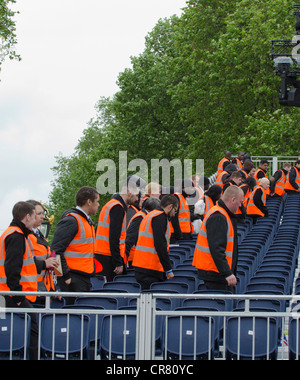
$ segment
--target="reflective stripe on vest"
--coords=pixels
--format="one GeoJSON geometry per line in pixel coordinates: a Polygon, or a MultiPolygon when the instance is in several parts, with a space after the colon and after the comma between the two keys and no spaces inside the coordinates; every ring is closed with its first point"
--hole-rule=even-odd
{"type": "Polygon", "coordinates": [[[193,266],[199,269],[207,271],[211,271],[219,273],[217,268],[211,255],[207,238],[207,232],[206,225],[207,221],[211,215],[217,212],[221,213],[226,218],[227,224],[227,243],[226,248],[224,252],[227,261],[230,268],[232,268],[232,260],[234,244],[234,231],[232,223],[230,218],[226,211],[222,208],[216,205],[210,210],[204,219],[202,224],[200,230],[197,240],[194,253],[193,266]]]}
{"type": "MultiPolygon", "coordinates": [[[[144,219],[147,214],[143,211],[141,211],[143,210],[139,211],[132,217],[130,221],[127,229],[128,229],[133,220],[139,217],[142,217],[142,221],[144,219]]],[[[131,247],[128,258],[128,261],[133,261],[133,258],[135,254],[136,248],[135,244],[134,246],[131,247]]]]}
{"type": "Polygon", "coordinates": [[[224,171],[222,172],[218,175],[217,175],[215,184],[220,186],[223,189],[224,186],[223,177],[225,174],[228,175],[228,172],[224,171]]]}
{"type": "Polygon", "coordinates": [[[217,174],[219,174],[223,172],[224,171],[223,166],[225,162],[230,162],[228,163],[232,162],[228,159],[224,157],[222,160],[221,159],[218,165],[217,174]]]}
{"type": "MultiPolygon", "coordinates": [[[[36,266],[34,260],[33,248],[31,243],[29,239],[27,239],[22,231],[19,227],[10,227],[6,229],[0,238],[0,291],[9,291],[10,289],[7,284],[7,279],[4,266],[6,257],[5,240],[8,236],[14,233],[19,233],[23,235],[25,240],[25,251],[23,257],[23,263],[20,275],[21,275],[19,282],[24,292],[37,292],[37,273],[36,266]]],[[[35,302],[36,296],[25,295],[25,297],[31,302],[35,302]]]]}
{"type": "MultiPolygon", "coordinates": [[[[287,190],[291,190],[296,192],[297,191],[291,184],[289,180],[289,177],[290,173],[288,173],[285,184],[284,189],[287,190]]],[[[300,175],[299,170],[295,167],[291,168],[294,169],[296,173],[296,177],[295,180],[296,184],[300,187],[300,175]]]]}
{"type": "Polygon", "coordinates": [[[260,186],[256,186],[252,192],[250,196],[249,201],[247,207],[247,214],[250,215],[257,215],[264,216],[264,215],[260,209],[255,205],[254,200],[254,196],[257,190],[260,189],[262,190],[262,195],[261,199],[264,206],[266,205],[267,194],[267,190],[265,190],[260,186]]]}
{"type": "MultiPolygon", "coordinates": [[[[139,267],[143,268],[157,271],[164,272],[163,266],[162,266],[160,261],[156,250],[154,244],[154,239],[152,225],[152,220],[156,217],[164,213],[164,211],[153,210],[143,219],[140,225],[139,234],[134,257],[132,265],[135,267],[139,267]]],[[[168,221],[165,236],[168,246],[170,239],[170,224],[168,221]]]]}
{"type": "Polygon", "coordinates": [[[276,182],[274,192],[275,193],[280,196],[284,195],[285,191],[285,187],[286,179],[285,173],[281,170],[280,170],[282,174],[279,180],[276,182]]]}
{"type": "Polygon", "coordinates": [[[205,201],[205,208],[203,216],[205,217],[209,210],[214,207],[214,205],[213,201],[209,196],[205,195],[204,197],[205,201]]]}
{"type": "MultiPolygon", "coordinates": [[[[34,234],[30,234],[28,237],[31,243],[33,248],[34,256],[36,260],[45,261],[46,259],[50,257],[50,247],[39,243],[37,238],[34,234]]],[[[38,283],[39,283],[43,282],[47,290],[50,291],[50,289],[55,290],[55,288],[53,280],[52,275],[47,269],[43,269],[41,272],[37,274],[37,279],[38,283]]]]}
{"type": "MultiPolygon", "coordinates": [[[[96,233],[95,253],[110,256],[111,256],[109,241],[110,219],[110,212],[114,206],[119,205],[123,208],[122,203],[116,199],[112,199],[103,207],[100,213],[96,233]]],[[[120,254],[123,260],[126,265],[127,260],[125,252],[126,227],[126,212],[124,209],[124,215],[122,227],[120,237],[119,244],[120,250],[120,254]]]]}
{"type": "Polygon", "coordinates": [[[80,271],[91,275],[94,271],[94,260],[95,238],[95,234],[94,227],[90,225],[86,218],[78,214],[74,213],[70,213],[65,216],[71,215],[77,220],[78,226],[78,231],[73,240],[72,240],[64,253],[64,256],[67,262],[68,267],[72,270],[80,271]]]}
{"type": "Polygon", "coordinates": [[[180,228],[182,233],[190,233],[191,231],[191,226],[190,211],[189,206],[186,200],[183,195],[179,193],[174,193],[178,196],[179,200],[179,206],[178,219],[180,228]]]}

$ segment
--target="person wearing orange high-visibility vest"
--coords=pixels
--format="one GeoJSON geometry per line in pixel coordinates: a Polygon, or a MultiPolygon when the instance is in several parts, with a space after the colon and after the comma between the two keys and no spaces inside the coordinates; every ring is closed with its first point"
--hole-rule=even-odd
{"type": "Polygon", "coordinates": [[[135,269],[135,276],[137,281],[141,286],[142,291],[150,288],[152,283],[172,279],[174,275],[169,257],[170,228],[170,224],[169,220],[175,215],[179,206],[178,199],[173,195],[164,195],[161,200],[160,208],[149,213],[147,215],[142,221],[140,225],[138,239],[132,265],[135,269]]]}
{"type": "Polygon", "coordinates": [[[285,193],[285,184],[288,177],[288,175],[291,170],[291,164],[289,163],[285,163],[282,168],[282,169],[277,170],[270,179],[270,195],[276,197],[283,197],[285,193]]]}
{"type": "Polygon", "coordinates": [[[238,283],[235,275],[237,266],[238,250],[238,245],[235,214],[241,204],[244,195],[241,189],[234,185],[227,188],[216,206],[210,209],[204,219],[198,236],[194,254],[193,264],[198,270],[198,277],[204,281],[207,289],[214,290],[228,290],[234,292],[234,287],[238,283]]]}
{"type": "MultiPolygon", "coordinates": [[[[17,202],[13,208],[13,220],[9,227],[4,231],[0,238],[0,291],[17,291],[30,292],[27,294],[23,295],[5,296],[6,307],[17,308],[33,308],[32,304],[36,299],[36,295],[30,295],[31,292],[37,292],[37,268],[35,263],[33,249],[30,241],[28,237],[32,230],[36,220],[35,211],[35,207],[31,204],[27,202],[17,202]]],[[[31,318],[31,327],[29,353],[29,359],[36,360],[38,356],[38,327],[36,321],[35,314],[28,312],[31,318]]]]}
{"type": "Polygon", "coordinates": [[[219,161],[217,170],[217,174],[218,174],[222,173],[225,169],[227,165],[231,163],[231,153],[230,151],[226,151],[224,157],[219,161]]]}
{"type": "Polygon", "coordinates": [[[297,160],[294,166],[293,166],[288,174],[285,184],[284,188],[286,193],[289,194],[289,193],[294,194],[299,193],[300,191],[300,159],[298,160],[297,160]]]}
{"type": "Polygon", "coordinates": [[[140,189],[133,179],[132,182],[129,177],[125,185],[123,185],[120,193],[114,195],[111,200],[104,205],[99,215],[98,224],[96,231],[95,254],[95,258],[102,266],[102,271],[97,272],[106,277],[107,281],[112,281],[115,275],[119,275],[126,271],[127,258],[125,252],[126,226],[126,219],[127,205],[133,205],[138,199],[140,189]]]}
{"type": "Polygon", "coordinates": [[[195,188],[193,182],[189,179],[184,179],[178,184],[176,184],[174,196],[178,197],[179,206],[178,211],[175,215],[171,220],[171,243],[175,243],[177,239],[178,240],[192,240],[192,226],[191,222],[194,220],[191,217],[191,210],[190,206],[192,202],[189,202],[189,198],[190,196],[194,199],[195,188]]]}
{"type": "MultiPolygon", "coordinates": [[[[56,255],[60,255],[63,274],[58,278],[58,284],[62,292],[86,292],[90,291],[91,285],[90,277],[94,276],[95,270],[94,262],[95,242],[95,228],[90,216],[97,213],[99,206],[99,194],[97,190],[88,186],[84,186],[77,191],[76,198],[76,206],[64,212],[56,228],[51,246],[51,251],[55,251],[56,255]]],[[[66,302],[68,305],[74,303],[74,297],[66,297],[66,302]]]]}
{"type": "MultiPolygon", "coordinates": [[[[51,269],[52,269],[51,263],[56,261],[55,257],[50,257],[51,253],[49,244],[42,233],[39,228],[44,220],[44,214],[45,210],[43,206],[40,202],[33,200],[26,201],[30,203],[35,207],[36,221],[33,227],[32,233],[28,235],[33,247],[35,261],[38,271],[38,291],[55,291],[55,286],[53,280],[52,273],[51,269]]],[[[39,297],[36,303],[42,303],[44,297],[39,297]]]]}
{"type": "Polygon", "coordinates": [[[249,199],[246,210],[247,212],[247,216],[251,217],[253,220],[254,225],[259,217],[267,217],[268,215],[268,209],[266,205],[267,197],[269,193],[269,189],[270,183],[269,179],[265,178],[261,178],[260,180],[259,178],[259,185],[256,186],[253,190],[249,198],[249,199]]]}
{"type": "Polygon", "coordinates": [[[125,250],[128,262],[128,266],[131,267],[133,259],[135,253],[136,245],[138,238],[139,227],[142,221],[147,214],[155,209],[160,209],[160,199],[153,197],[149,197],[143,204],[143,208],[134,215],[131,219],[127,228],[126,235],[125,246],[125,250]]]}

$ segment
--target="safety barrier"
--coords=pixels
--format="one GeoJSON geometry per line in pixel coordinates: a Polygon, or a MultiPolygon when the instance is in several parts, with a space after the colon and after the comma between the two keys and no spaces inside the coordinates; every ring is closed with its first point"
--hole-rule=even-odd
{"type": "MultiPolygon", "coordinates": [[[[39,359],[59,359],[63,360],[74,359],[131,359],[142,360],[151,359],[208,360],[259,359],[276,360],[299,359],[300,355],[299,307],[300,303],[300,296],[264,295],[235,295],[211,293],[197,294],[135,293],[37,293],[41,296],[47,296],[45,307],[37,306],[31,309],[0,308],[0,359],[28,359],[28,347],[31,327],[30,314],[35,313],[39,332],[38,349],[39,359]],[[99,300],[108,299],[123,303],[123,306],[106,308],[88,304],[90,296],[99,300]],[[71,296],[87,301],[70,306],[57,307],[57,296],[65,298],[71,296]]],[[[19,295],[19,291],[10,294],[19,295]]]]}

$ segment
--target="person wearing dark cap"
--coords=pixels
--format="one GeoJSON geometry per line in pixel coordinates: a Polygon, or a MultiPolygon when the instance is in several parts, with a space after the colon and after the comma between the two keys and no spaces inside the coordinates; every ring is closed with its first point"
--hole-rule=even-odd
{"type": "Polygon", "coordinates": [[[195,193],[195,189],[193,183],[190,179],[184,179],[175,185],[175,191],[174,195],[178,198],[179,204],[178,210],[175,215],[171,220],[171,243],[173,243],[177,240],[192,240],[192,235],[191,214],[188,199],[190,196],[193,200],[195,193]]]}

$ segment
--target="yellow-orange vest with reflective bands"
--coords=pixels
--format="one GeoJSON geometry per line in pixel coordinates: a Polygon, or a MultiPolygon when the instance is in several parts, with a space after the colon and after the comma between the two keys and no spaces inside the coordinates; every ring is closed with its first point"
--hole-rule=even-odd
{"type": "MultiPolygon", "coordinates": [[[[154,243],[154,239],[152,226],[152,222],[154,218],[164,213],[165,211],[153,210],[143,219],[140,225],[138,241],[137,242],[135,253],[132,264],[134,267],[138,267],[157,271],[164,272],[163,267],[159,259],[158,254],[155,248],[154,243]]],[[[170,236],[170,224],[171,223],[167,222],[167,227],[165,235],[167,243],[169,246],[170,236]]]]}
{"type": "MultiPolygon", "coordinates": [[[[25,251],[23,257],[23,264],[20,275],[21,275],[19,283],[22,287],[22,291],[27,292],[37,292],[37,271],[36,266],[34,261],[33,248],[30,240],[26,238],[24,234],[20,228],[11,226],[6,229],[3,233],[0,238],[0,291],[9,291],[10,289],[7,284],[7,279],[4,266],[6,257],[5,240],[7,237],[14,233],[19,233],[23,235],[25,240],[25,251]]],[[[36,296],[25,295],[25,297],[31,302],[35,302],[36,296]]]]}
{"type": "MultiPolygon", "coordinates": [[[[96,234],[95,253],[102,255],[111,256],[109,241],[110,219],[110,212],[113,207],[117,205],[121,205],[123,209],[123,207],[121,202],[115,199],[111,199],[106,205],[104,205],[101,211],[99,216],[97,229],[96,234]]],[[[120,247],[120,254],[123,260],[126,265],[127,259],[125,251],[126,227],[126,211],[124,211],[124,215],[122,227],[121,231],[119,247],[120,247]]]]}
{"type": "Polygon", "coordinates": [[[201,225],[200,232],[198,236],[195,248],[193,261],[193,265],[198,269],[206,271],[211,271],[219,273],[214,261],[210,252],[207,236],[207,232],[206,225],[207,221],[211,215],[217,212],[221,213],[226,219],[228,227],[227,234],[227,243],[225,251],[226,259],[230,268],[232,268],[232,260],[234,244],[234,229],[230,218],[227,212],[220,206],[216,205],[211,209],[208,212],[203,221],[201,225]]]}
{"type": "Polygon", "coordinates": [[[78,214],[74,213],[70,213],[65,216],[71,215],[77,220],[78,226],[78,231],[74,238],[69,245],[64,253],[64,256],[66,260],[68,267],[72,270],[80,271],[89,274],[93,274],[94,270],[94,262],[95,240],[95,233],[94,226],[89,224],[86,218],[78,214]]]}

